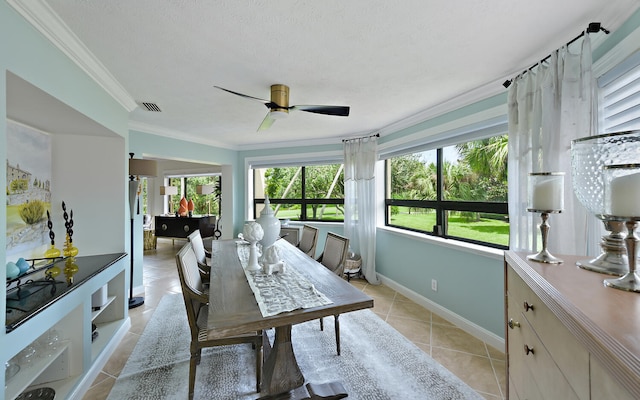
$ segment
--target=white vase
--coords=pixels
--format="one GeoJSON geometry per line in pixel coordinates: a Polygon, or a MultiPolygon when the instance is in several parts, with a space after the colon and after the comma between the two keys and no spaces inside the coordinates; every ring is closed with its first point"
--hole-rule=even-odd
{"type": "Polygon", "coordinates": [[[263,210],[261,212],[260,217],[256,221],[262,226],[264,234],[263,238],[260,242],[262,245],[264,251],[275,243],[275,241],[279,239],[280,229],[280,221],[275,217],[269,201],[268,196],[266,196],[263,210]]]}

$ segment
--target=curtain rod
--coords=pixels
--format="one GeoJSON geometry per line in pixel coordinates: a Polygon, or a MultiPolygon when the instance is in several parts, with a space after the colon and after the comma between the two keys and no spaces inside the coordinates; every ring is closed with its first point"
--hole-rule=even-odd
{"type": "MultiPolygon", "coordinates": [[[[602,30],[606,34],[610,34],[610,31],[601,26],[601,22],[593,22],[589,24],[586,30],[587,33],[596,33],[602,30]]],[[[551,53],[540,61],[534,64],[526,70],[522,72],[522,74],[526,73],[530,71],[537,66],[542,64],[545,61],[551,57],[551,53]]],[[[580,34],[565,44],[568,46],[570,45],[585,35],[585,31],[582,31],[580,34]]],[[[503,84],[504,87],[507,88],[512,84],[513,79],[509,79],[511,80],[506,80],[503,84]]]]}
{"type": "Polygon", "coordinates": [[[380,137],[380,134],[378,133],[370,135],[361,137],[349,139],[343,139],[342,141],[343,143],[346,142],[358,140],[374,137],[380,137]]]}

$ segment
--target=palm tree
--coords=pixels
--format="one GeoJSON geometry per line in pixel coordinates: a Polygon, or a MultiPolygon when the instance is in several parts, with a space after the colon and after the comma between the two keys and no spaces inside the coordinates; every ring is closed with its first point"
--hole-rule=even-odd
{"type": "Polygon", "coordinates": [[[457,150],[464,160],[471,168],[475,172],[481,175],[494,177],[501,181],[506,181],[507,177],[508,138],[508,137],[506,134],[485,139],[455,145],[457,150]]]}

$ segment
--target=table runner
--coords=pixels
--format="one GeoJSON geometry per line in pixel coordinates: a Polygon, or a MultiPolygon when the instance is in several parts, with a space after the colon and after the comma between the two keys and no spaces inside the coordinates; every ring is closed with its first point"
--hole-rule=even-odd
{"type": "Polygon", "coordinates": [[[236,246],[239,259],[251,288],[258,304],[263,317],[267,317],[302,308],[311,308],[334,303],[315,288],[312,283],[290,266],[286,267],[286,271],[271,274],[267,274],[262,271],[247,271],[246,267],[248,263],[250,246],[244,242],[237,242],[236,246]]]}

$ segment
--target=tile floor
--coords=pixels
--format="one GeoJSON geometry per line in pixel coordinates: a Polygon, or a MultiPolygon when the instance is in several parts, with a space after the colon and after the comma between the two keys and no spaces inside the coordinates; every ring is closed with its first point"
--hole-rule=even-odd
{"type": "MultiPolygon", "coordinates": [[[[471,336],[443,319],[391,289],[382,285],[378,286],[369,285],[365,280],[351,279],[353,284],[375,299],[373,311],[419,347],[459,377],[486,399],[497,400],[506,398],[505,387],[505,360],[504,353],[471,336]]],[[[184,242],[159,239],[157,249],[144,251],[144,269],[145,301],[143,306],[130,310],[130,314],[132,326],[84,397],[87,400],[98,400],[105,399],[126,362],[145,326],[163,295],[169,293],[180,293],[180,286],[175,263],[175,254],[184,242]]]]}

